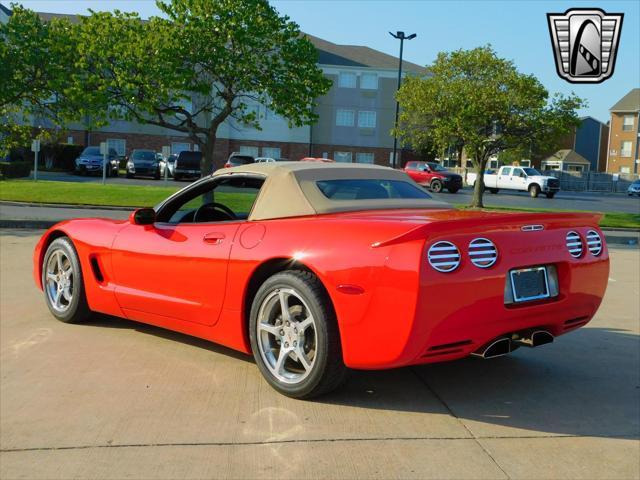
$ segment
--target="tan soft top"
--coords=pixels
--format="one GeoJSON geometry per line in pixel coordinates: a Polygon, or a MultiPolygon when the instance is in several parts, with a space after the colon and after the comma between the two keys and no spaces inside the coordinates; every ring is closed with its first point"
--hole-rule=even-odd
{"type": "Polygon", "coordinates": [[[249,220],[260,220],[362,210],[418,208],[440,209],[452,207],[448,204],[430,199],[380,199],[358,200],[333,200],[328,198],[321,192],[316,183],[321,180],[348,179],[364,179],[397,180],[418,185],[402,171],[376,165],[303,162],[264,162],[217,170],[213,177],[238,174],[252,174],[266,177],[265,181],[249,216],[249,220]]]}

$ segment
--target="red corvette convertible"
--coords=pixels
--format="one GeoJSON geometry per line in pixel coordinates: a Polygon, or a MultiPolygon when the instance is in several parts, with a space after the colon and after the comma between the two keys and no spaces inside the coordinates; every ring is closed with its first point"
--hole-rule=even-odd
{"type": "Polygon", "coordinates": [[[310,398],[339,386],[348,369],[381,369],[458,359],[472,354],[487,358],[505,354],[521,346],[536,347],[589,322],[600,305],[608,281],[608,252],[595,214],[555,213],[547,214],[459,211],[435,201],[403,172],[382,167],[347,164],[324,165],[311,162],[278,162],[246,165],[219,171],[184,188],[152,209],[136,209],[127,221],[80,219],[59,223],[44,234],[34,252],[34,277],[53,315],[64,322],[81,322],[95,311],[144,322],[210,340],[252,355],[265,378],[278,391],[297,398],[310,398]]]}

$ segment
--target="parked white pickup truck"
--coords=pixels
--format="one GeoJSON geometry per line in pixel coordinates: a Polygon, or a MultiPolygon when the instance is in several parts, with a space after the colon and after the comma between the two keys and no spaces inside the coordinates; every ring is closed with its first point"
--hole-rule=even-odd
{"type": "MultiPolygon", "coordinates": [[[[528,191],[533,198],[536,198],[541,192],[545,194],[547,198],[552,198],[560,189],[560,181],[554,177],[544,176],[534,168],[524,167],[502,166],[496,174],[494,173],[485,172],[484,177],[485,188],[495,194],[501,189],[528,191]]],[[[466,182],[469,185],[474,185],[477,177],[476,173],[467,173],[466,182]]]]}

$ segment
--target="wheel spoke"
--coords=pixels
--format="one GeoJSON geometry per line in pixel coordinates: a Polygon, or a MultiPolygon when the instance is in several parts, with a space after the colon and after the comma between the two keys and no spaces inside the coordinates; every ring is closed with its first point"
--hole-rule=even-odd
{"type": "Polygon", "coordinates": [[[307,318],[300,322],[299,323],[299,329],[304,332],[306,329],[313,325],[313,318],[311,314],[307,318]]]}
{"type": "Polygon", "coordinates": [[[276,326],[266,323],[259,323],[258,325],[258,329],[262,331],[266,331],[268,333],[277,337],[281,336],[280,335],[280,328],[276,326]]]}
{"type": "Polygon", "coordinates": [[[298,345],[295,350],[296,355],[298,360],[302,365],[304,367],[305,371],[309,371],[311,368],[311,363],[306,356],[306,355],[301,345],[298,345]]]}
{"type": "Polygon", "coordinates": [[[62,254],[60,250],[56,251],[56,259],[57,269],[58,273],[61,273],[63,271],[62,262],[62,254]]]}
{"type": "Polygon", "coordinates": [[[290,319],[290,315],[288,301],[289,294],[281,290],[278,292],[280,303],[282,316],[282,320],[285,321],[289,321],[290,319]]]}
{"type": "Polygon", "coordinates": [[[278,357],[276,363],[274,367],[274,370],[277,375],[281,375],[283,374],[284,366],[285,361],[289,354],[289,350],[281,346],[278,357]]]}
{"type": "Polygon", "coordinates": [[[62,292],[65,299],[70,303],[72,298],[72,293],[70,287],[65,287],[62,292]]]}
{"type": "Polygon", "coordinates": [[[57,278],[55,274],[50,272],[47,272],[47,276],[46,274],[47,280],[53,281],[56,285],[57,283],[57,278]]]}
{"type": "Polygon", "coordinates": [[[54,300],[54,304],[57,308],[61,308],[61,302],[62,294],[63,294],[62,290],[58,289],[56,292],[54,300]]]}

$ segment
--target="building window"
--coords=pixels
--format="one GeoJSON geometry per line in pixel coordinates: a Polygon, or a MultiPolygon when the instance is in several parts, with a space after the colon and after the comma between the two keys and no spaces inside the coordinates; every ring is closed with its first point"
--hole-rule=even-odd
{"type": "Polygon", "coordinates": [[[356,156],[356,162],[358,163],[362,163],[373,164],[374,162],[374,154],[372,153],[357,153],[356,156]]]}
{"type": "Polygon", "coordinates": [[[358,126],[362,128],[375,128],[376,124],[376,111],[359,111],[358,114],[358,126]]]}
{"type": "Polygon", "coordinates": [[[621,144],[621,149],[620,156],[623,157],[631,157],[632,153],[632,142],[630,141],[622,141],[621,144]]]}
{"type": "Polygon", "coordinates": [[[349,127],[354,126],[355,115],[353,110],[342,109],[338,109],[336,113],[336,126],[345,126],[349,127]]]}
{"type": "Polygon", "coordinates": [[[347,163],[352,163],[352,153],[350,152],[345,152],[337,151],[335,152],[334,153],[334,159],[336,162],[347,163]]]}
{"type": "Polygon", "coordinates": [[[178,154],[182,151],[190,151],[191,149],[191,144],[189,143],[177,142],[172,142],[171,145],[171,153],[174,154],[178,154]]]}
{"type": "Polygon", "coordinates": [[[107,147],[110,149],[114,149],[117,153],[120,156],[124,156],[126,153],[126,140],[122,139],[107,139],[107,147]]]}
{"type": "Polygon", "coordinates": [[[633,131],[634,129],[634,123],[635,119],[633,115],[624,115],[623,120],[623,131],[633,131]]]}
{"type": "Polygon", "coordinates": [[[364,73],[361,75],[360,88],[365,89],[378,90],[378,78],[377,74],[373,73],[364,73]]]}
{"type": "Polygon", "coordinates": [[[239,148],[239,153],[243,155],[247,155],[255,157],[254,158],[259,156],[259,147],[242,145],[239,148]]]}
{"type": "Polygon", "coordinates": [[[567,171],[574,172],[582,172],[583,170],[583,166],[581,165],[568,165],[567,167],[567,171]]]}
{"type": "Polygon", "coordinates": [[[281,157],[281,149],[277,147],[263,147],[262,150],[262,156],[270,158],[277,159],[281,157]]]}
{"type": "Polygon", "coordinates": [[[621,166],[619,170],[621,174],[629,174],[630,172],[630,167],[622,166],[621,166]]]}
{"type": "Polygon", "coordinates": [[[520,160],[520,166],[525,167],[531,167],[531,161],[529,160],[520,160]]]}
{"type": "Polygon", "coordinates": [[[356,88],[356,74],[352,72],[339,72],[339,80],[338,84],[340,88],[356,88]]]}

